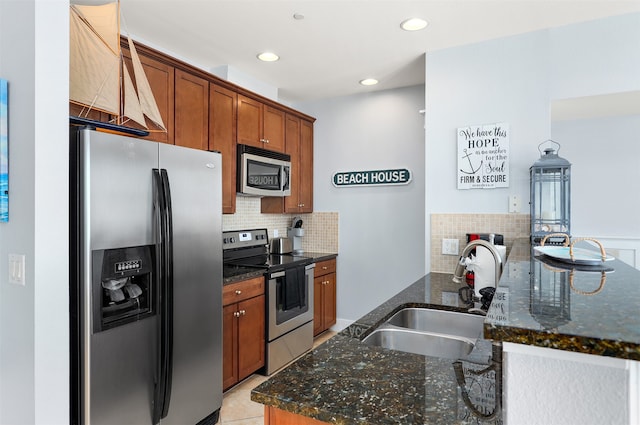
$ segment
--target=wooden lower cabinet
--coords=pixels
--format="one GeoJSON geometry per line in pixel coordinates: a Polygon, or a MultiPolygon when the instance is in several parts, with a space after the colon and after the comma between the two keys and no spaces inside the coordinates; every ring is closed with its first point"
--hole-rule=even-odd
{"type": "Polygon", "coordinates": [[[264,423],[266,425],[318,425],[325,424],[327,423],[318,420],[282,410],[271,406],[265,406],[264,423]]]}
{"type": "Polygon", "coordinates": [[[265,310],[264,277],[256,278],[224,286],[223,291],[223,386],[225,390],[247,377],[265,365],[265,310]]]}
{"type": "Polygon", "coordinates": [[[336,258],[315,263],[316,265],[314,275],[314,336],[324,332],[336,323],[336,258]]]}

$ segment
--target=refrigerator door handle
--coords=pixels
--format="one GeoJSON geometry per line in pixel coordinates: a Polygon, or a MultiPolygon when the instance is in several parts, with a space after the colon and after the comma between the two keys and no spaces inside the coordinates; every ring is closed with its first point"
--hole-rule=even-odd
{"type": "Polygon", "coordinates": [[[165,207],[162,212],[165,218],[165,231],[163,237],[163,274],[165,278],[165,297],[164,310],[162,313],[164,328],[164,333],[166,356],[165,393],[162,412],[162,418],[167,416],[170,404],[173,368],[173,295],[173,224],[172,219],[173,215],[169,180],[167,170],[163,169],[160,170],[162,185],[162,191],[165,202],[165,207]]]}
{"type": "Polygon", "coordinates": [[[173,344],[173,267],[172,260],[173,256],[172,243],[173,238],[170,194],[168,178],[166,170],[153,169],[154,195],[154,205],[157,218],[157,232],[156,239],[158,248],[157,252],[159,276],[158,296],[159,320],[158,333],[159,353],[157,369],[157,381],[155,385],[153,409],[153,425],[158,424],[168,413],[171,391],[173,344]]]}

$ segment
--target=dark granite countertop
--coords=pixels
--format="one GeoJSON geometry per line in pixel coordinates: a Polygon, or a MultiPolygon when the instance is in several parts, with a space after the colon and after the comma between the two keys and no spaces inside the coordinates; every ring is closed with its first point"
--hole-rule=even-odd
{"type": "MultiPolygon", "coordinates": [[[[528,240],[518,240],[513,246],[485,323],[485,337],[494,340],[632,360],[640,360],[640,271],[618,260],[604,262],[604,267],[575,266],[533,255],[528,240]]],[[[587,248],[586,242],[580,242],[582,248],[587,248]]]]}
{"type": "Polygon", "coordinates": [[[458,292],[460,285],[452,282],[449,274],[431,273],[417,281],[332,338],[275,375],[253,390],[251,397],[254,401],[322,421],[341,424],[501,424],[500,408],[492,415],[496,408],[496,392],[501,395],[501,383],[494,378],[501,375],[499,362],[492,361],[492,343],[486,340],[479,340],[470,356],[462,361],[417,355],[365,345],[361,340],[383,322],[403,307],[427,307],[459,311],[467,311],[459,304],[458,292]],[[483,414],[494,418],[480,418],[483,414]]]}
{"type": "Polygon", "coordinates": [[[501,423],[500,399],[501,389],[501,365],[499,352],[493,353],[491,340],[498,342],[509,342],[640,361],[640,317],[637,313],[640,302],[640,272],[618,260],[605,263],[608,270],[585,270],[583,266],[569,271],[566,264],[559,264],[533,256],[528,240],[519,240],[514,243],[484,326],[485,340],[478,341],[471,355],[463,362],[417,355],[365,345],[361,340],[402,307],[427,307],[465,312],[466,307],[458,295],[459,285],[452,283],[450,274],[430,273],[373,310],[334,337],[301,358],[254,389],[251,396],[254,401],[325,422],[341,424],[474,424],[501,423]],[[463,368],[464,380],[453,370],[456,363],[463,368]],[[483,411],[487,416],[496,411],[494,418],[481,418],[483,411]]]}

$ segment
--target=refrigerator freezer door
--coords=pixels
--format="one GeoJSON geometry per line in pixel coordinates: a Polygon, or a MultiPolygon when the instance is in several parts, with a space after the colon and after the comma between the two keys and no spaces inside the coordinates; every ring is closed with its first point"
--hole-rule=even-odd
{"type": "Polygon", "coordinates": [[[156,315],[100,332],[94,332],[92,306],[93,297],[101,297],[100,271],[93,269],[101,265],[92,264],[92,257],[98,250],[154,244],[153,231],[152,168],[157,166],[158,151],[157,144],[83,129],[80,139],[81,174],[80,219],[85,226],[81,231],[79,254],[82,259],[80,285],[79,291],[82,305],[80,309],[80,344],[83,356],[79,366],[82,384],[81,397],[83,401],[83,422],[93,424],[150,424],[155,365],[156,315]]]}
{"type": "Polygon", "coordinates": [[[166,169],[170,186],[173,228],[173,297],[173,367],[170,402],[167,416],[162,420],[162,424],[195,424],[221,408],[222,400],[222,268],[221,154],[160,144],[160,168],[166,169]]]}

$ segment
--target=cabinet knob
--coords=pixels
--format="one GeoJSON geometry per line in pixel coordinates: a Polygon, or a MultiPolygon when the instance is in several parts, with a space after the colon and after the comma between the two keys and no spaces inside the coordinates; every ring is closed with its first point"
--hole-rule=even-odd
{"type": "Polygon", "coordinates": [[[234,317],[238,318],[239,316],[240,318],[240,314],[239,312],[235,312],[233,313],[234,317]]]}
{"type": "Polygon", "coordinates": [[[261,139],[260,138],[260,142],[267,144],[269,144],[269,140],[267,139],[263,139],[265,138],[261,139]]]}
{"type": "Polygon", "coordinates": [[[328,266],[323,266],[322,268],[323,270],[327,270],[328,268],[328,266]]]}
{"type": "Polygon", "coordinates": [[[239,313],[239,315],[243,316],[246,315],[246,311],[244,310],[240,310],[239,313]]]}
{"type": "Polygon", "coordinates": [[[235,293],[237,295],[241,295],[242,291],[240,290],[236,290],[235,293]]]}

